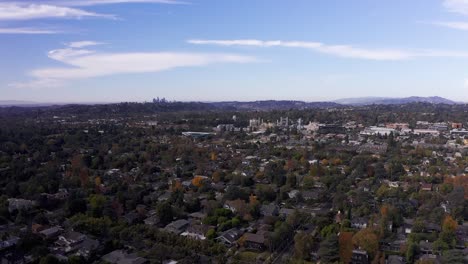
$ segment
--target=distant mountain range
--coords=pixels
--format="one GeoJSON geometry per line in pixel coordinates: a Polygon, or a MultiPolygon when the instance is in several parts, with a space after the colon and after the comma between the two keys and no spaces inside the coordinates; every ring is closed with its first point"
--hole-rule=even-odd
{"type": "Polygon", "coordinates": [[[333,101],[339,104],[350,105],[370,105],[375,104],[390,105],[397,104],[416,103],[420,103],[443,104],[455,104],[460,103],[445,98],[436,96],[432,97],[421,97],[414,96],[410,97],[400,98],[378,97],[371,97],[351,98],[341,99],[333,101]]]}
{"type": "Polygon", "coordinates": [[[217,102],[208,103],[216,107],[225,109],[230,108],[240,110],[279,110],[296,109],[319,108],[325,108],[340,107],[341,105],[335,102],[310,102],[287,100],[266,100],[262,101],[241,102],[237,101],[217,102]]]}
{"type": "Polygon", "coordinates": [[[110,104],[109,103],[101,102],[78,102],[74,103],[66,102],[38,102],[32,101],[12,100],[0,100],[0,107],[18,106],[25,107],[32,107],[49,106],[53,106],[68,105],[72,104],[85,105],[110,104]]]}
{"type": "MultiPolygon", "coordinates": [[[[334,108],[343,107],[349,105],[355,106],[376,105],[393,105],[413,103],[445,104],[452,105],[460,103],[448,99],[436,96],[432,97],[414,97],[398,98],[376,97],[348,98],[333,101],[315,102],[309,102],[290,100],[266,100],[245,102],[239,101],[209,102],[183,102],[145,103],[153,106],[151,109],[159,111],[171,111],[179,109],[180,111],[201,110],[257,110],[261,111],[276,110],[301,109],[324,108],[334,108]]],[[[88,105],[120,105],[113,103],[46,103],[28,101],[6,100],[0,100],[0,107],[42,107],[53,106],[62,107],[77,105],[85,106],[88,105]]]]}
{"type": "Polygon", "coordinates": [[[38,105],[38,103],[30,101],[26,101],[12,100],[0,100],[0,106],[16,106],[33,105],[38,105]]]}

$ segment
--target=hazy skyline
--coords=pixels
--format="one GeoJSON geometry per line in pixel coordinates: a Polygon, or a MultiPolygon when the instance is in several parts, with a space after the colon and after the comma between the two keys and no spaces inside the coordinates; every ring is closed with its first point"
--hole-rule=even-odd
{"type": "Polygon", "coordinates": [[[468,0],[417,0],[375,1],[367,0],[345,1],[326,0],[308,1],[250,0],[228,1],[191,0],[183,1],[161,0],[24,0],[0,2],[0,100],[26,100],[40,102],[95,102],[148,101],[155,96],[184,101],[257,100],[269,99],[314,101],[367,96],[404,97],[411,96],[440,96],[457,101],[468,101],[468,0]]]}

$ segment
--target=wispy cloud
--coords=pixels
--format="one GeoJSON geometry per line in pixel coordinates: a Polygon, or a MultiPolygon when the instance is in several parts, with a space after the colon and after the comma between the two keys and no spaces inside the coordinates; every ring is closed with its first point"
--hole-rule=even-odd
{"type": "Polygon", "coordinates": [[[202,45],[238,46],[274,47],[302,48],[309,49],[322,53],[330,54],[341,57],[375,60],[400,60],[409,58],[412,55],[407,52],[399,50],[383,49],[367,49],[359,48],[348,45],[327,45],[320,42],[289,41],[273,40],[275,41],[265,41],[252,39],[236,40],[207,40],[193,39],[188,41],[188,43],[202,45]]]}
{"type": "Polygon", "coordinates": [[[91,41],[77,41],[79,42],[74,42],[68,43],[68,47],[71,48],[82,48],[92,46],[101,45],[106,43],[101,42],[91,41]]]}
{"type": "Polygon", "coordinates": [[[377,49],[361,48],[348,45],[329,45],[319,42],[289,41],[273,40],[275,41],[265,41],[253,39],[229,40],[210,40],[192,39],[187,41],[188,43],[200,45],[236,46],[274,47],[302,48],[312,50],[317,52],[345,58],[365,59],[370,60],[389,61],[404,60],[419,57],[457,57],[468,58],[468,53],[466,52],[431,50],[412,50],[390,49],[377,49]]]}
{"type": "MultiPolygon", "coordinates": [[[[24,0],[22,1],[8,1],[0,2],[0,21],[19,21],[45,19],[55,18],[56,19],[71,19],[94,18],[98,18],[117,19],[117,16],[113,14],[105,14],[88,11],[77,7],[86,6],[104,5],[128,3],[141,3],[164,4],[188,4],[186,2],[175,0],[24,0]]],[[[51,34],[58,33],[57,31],[49,30],[43,30],[28,28],[3,28],[3,30],[0,34],[51,34]]]]}
{"type": "MultiPolygon", "coordinates": [[[[468,0],[443,0],[442,4],[445,9],[450,12],[457,13],[463,15],[468,15],[468,0]]],[[[466,21],[434,21],[430,22],[421,22],[423,23],[443,27],[460,30],[468,30],[468,22],[466,21]]]]}
{"type": "Polygon", "coordinates": [[[129,53],[105,53],[92,50],[83,49],[80,47],[90,46],[99,42],[85,41],[87,42],[77,42],[71,43],[68,47],[61,49],[53,50],[48,53],[48,57],[53,60],[63,63],[67,67],[62,67],[42,68],[33,70],[30,74],[34,79],[28,82],[10,84],[14,87],[43,87],[58,86],[73,80],[120,74],[157,72],[182,67],[190,67],[203,66],[216,63],[246,63],[258,61],[254,57],[222,53],[187,53],[169,52],[129,53]]]}
{"type": "Polygon", "coordinates": [[[468,0],[444,0],[443,3],[443,5],[448,11],[465,15],[468,15],[468,0]]]}
{"type": "Polygon", "coordinates": [[[44,2],[58,5],[67,6],[87,6],[100,5],[113,4],[134,3],[142,3],[165,4],[185,4],[189,3],[184,1],[170,0],[58,0],[56,1],[42,1],[44,2]]]}
{"type": "Polygon", "coordinates": [[[439,26],[446,27],[454,29],[463,30],[468,30],[468,22],[454,21],[438,21],[434,22],[431,22],[431,24],[439,26]]]}
{"type": "Polygon", "coordinates": [[[69,18],[78,19],[86,17],[116,18],[114,15],[104,14],[100,14],[79,9],[62,6],[53,5],[45,4],[40,4],[20,3],[13,2],[9,3],[0,3],[0,20],[28,20],[50,18],[69,18]]]}
{"type": "Polygon", "coordinates": [[[45,29],[35,28],[0,28],[0,34],[57,34],[62,33],[61,31],[45,29]]]}

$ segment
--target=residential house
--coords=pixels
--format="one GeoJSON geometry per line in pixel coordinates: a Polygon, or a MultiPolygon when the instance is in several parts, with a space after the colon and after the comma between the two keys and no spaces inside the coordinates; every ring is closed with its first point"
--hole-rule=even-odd
{"type": "Polygon", "coordinates": [[[401,256],[395,255],[391,255],[387,257],[386,264],[404,264],[405,262],[404,258],[401,256]]]}
{"type": "Polygon", "coordinates": [[[319,192],[315,191],[302,191],[301,194],[302,198],[307,201],[310,200],[317,200],[319,197],[319,192]]]}
{"type": "Polygon", "coordinates": [[[0,251],[6,249],[13,247],[20,241],[20,238],[18,237],[10,237],[5,240],[0,241],[0,251]]]}
{"type": "Polygon", "coordinates": [[[58,246],[62,248],[65,253],[67,253],[73,251],[77,249],[76,246],[79,244],[83,242],[86,237],[87,236],[83,234],[78,232],[72,231],[68,231],[59,236],[57,241],[54,243],[58,246]]]}
{"type": "Polygon", "coordinates": [[[180,234],[186,230],[189,224],[189,222],[188,221],[184,219],[182,219],[174,221],[167,225],[166,226],[164,229],[165,230],[172,233],[179,234],[180,234]]]}
{"type": "Polygon", "coordinates": [[[423,183],[421,186],[421,191],[432,191],[432,184],[430,183],[423,183]]]}
{"type": "Polygon", "coordinates": [[[419,248],[421,253],[426,254],[434,254],[433,247],[433,243],[426,240],[423,240],[419,242],[419,248]]]}
{"type": "Polygon", "coordinates": [[[143,220],[146,226],[147,225],[151,226],[155,226],[159,225],[160,221],[160,220],[159,216],[155,215],[153,215],[143,220]]]}
{"type": "Polygon", "coordinates": [[[240,229],[234,228],[232,228],[222,233],[221,235],[216,238],[216,242],[217,241],[229,247],[235,244],[236,244],[237,238],[238,240],[243,233],[240,229]]]}
{"type": "Polygon", "coordinates": [[[369,257],[368,253],[364,250],[363,250],[356,249],[352,251],[351,264],[369,264],[369,257]]]}
{"type": "Polygon", "coordinates": [[[92,251],[96,250],[99,246],[100,244],[98,240],[92,239],[88,237],[86,237],[81,244],[78,245],[78,249],[76,253],[76,255],[84,257],[86,260],[90,256],[92,251]]]}
{"type": "Polygon", "coordinates": [[[60,235],[63,230],[62,228],[58,226],[54,226],[43,230],[38,233],[42,238],[47,240],[56,238],[60,235]]]}
{"type": "Polygon", "coordinates": [[[206,216],[207,215],[201,212],[195,212],[190,214],[189,213],[189,218],[194,221],[201,223],[201,222],[206,216]]]}
{"type": "Polygon", "coordinates": [[[142,264],[149,263],[147,259],[140,257],[135,254],[129,254],[126,252],[122,250],[116,250],[107,254],[102,257],[102,260],[111,264],[142,264]]]}
{"type": "Polygon", "coordinates": [[[207,232],[209,230],[213,228],[215,228],[214,227],[206,225],[191,225],[187,228],[188,229],[180,234],[183,236],[185,236],[193,238],[199,240],[204,240],[206,239],[205,235],[207,232]]]}
{"type": "Polygon", "coordinates": [[[243,241],[244,245],[245,248],[251,250],[263,251],[266,247],[265,242],[265,236],[262,234],[245,233],[243,237],[243,241]]]}
{"type": "Polygon", "coordinates": [[[272,203],[267,205],[262,205],[260,208],[260,214],[263,216],[277,216],[279,212],[279,210],[278,206],[272,203]]]}
{"type": "Polygon", "coordinates": [[[441,257],[439,255],[429,254],[423,254],[418,260],[418,262],[423,263],[441,264],[441,257]]]}
{"type": "Polygon", "coordinates": [[[405,235],[406,234],[410,234],[412,232],[413,224],[414,226],[414,221],[415,220],[411,219],[404,218],[403,221],[404,219],[403,226],[405,235]]]}
{"type": "Polygon", "coordinates": [[[361,229],[367,228],[369,220],[367,218],[363,217],[355,217],[351,219],[351,226],[352,228],[361,229]]]}
{"type": "Polygon", "coordinates": [[[28,210],[35,206],[36,204],[36,202],[35,201],[23,199],[10,198],[6,201],[8,201],[8,210],[10,213],[15,211],[24,210],[28,210]]]}

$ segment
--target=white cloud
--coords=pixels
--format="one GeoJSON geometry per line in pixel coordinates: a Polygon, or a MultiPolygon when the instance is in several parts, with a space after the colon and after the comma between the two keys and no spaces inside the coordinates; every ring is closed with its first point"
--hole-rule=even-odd
{"type": "Polygon", "coordinates": [[[360,48],[349,45],[329,45],[318,42],[288,41],[275,40],[273,41],[265,41],[252,39],[238,40],[207,40],[193,39],[187,41],[188,43],[202,45],[235,46],[275,47],[286,47],[310,49],[317,52],[345,58],[351,58],[373,60],[402,60],[420,57],[443,57],[464,58],[468,58],[468,53],[464,52],[431,50],[417,50],[385,49],[374,49],[360,48]]]}
{"type": "Polygon", "coordinates": [[[465,15],[468,15],[468,0],[444,0],[443,5],[448,11],[465,15]]]}
{"type": "Polygon", "coordinates": [[[439,26],[446,27],[454,29],[463,30],[468,30],[468,22],[452,21],[439,21],[435,22],[432,22],[431,24],[439,26]]]}
{"type": "Polygon", "coordinates": [[[104,14],[87,11],[82,9],[73,8],[79,6],[89,6],[124,3],[148,3],[171,4],[186,4],[186,2],[171,0],[33,0],[27,0],[23,1],[6,1],[0,2],[0,20],[27,20],[51,18],[56,18],[79,19],[87,17],[94,17],[115,19],[117,16],[110,14],[104,14]]]}
{"type": "Polygon", "coordinates": [[[29,82],[11,84],[15,87],[43,87],[58,86],[73,80],[120,74],[157,72],[180,67],[189,67],[202,66],[217,63],[247,63],[257,61],[254,57],[245,56],[233,54],[193,53],[161,52],[137,53],[104,53],[96,51],[77,48],[73,48],[69,46],[68,48],[53,50],[48,53],[49,58],[67,65],[63,67],[57,67],[43,68],[34,70],[29,74],[35,79],[29,82]]]}
{"type": "Polygon", "coordinates": [[[27,20],[49,18],[71,18],[78,19],[86,17],[94,17],[115,18],[115,16],[106,14],[100,14],[79,9],[67,7],[53,5],[43,4],[38,4],[20,3],[12,2],[10,3],[0,3],[0,20],[27,20]]]}
{"type": "Polygon", "coordinates": [[[269,47],[283,47],[302,48],[314,50],[318,52],[329,54],[342,57],[377,60],[398,60],[410,58],[411,54],[401,50],[379,49],[364,49],[346,45],[327,45],[320,42],[289,41],[282,41],[278,40],[272,41],[264,41],[251,39],[249,40],[199,40],[188,40],[189,43],[194,44],[206,44],[226,46],[246,46],[269,47]]]}
{"type": "Polygon", "coordinates": [[[93,46],[105,44],[106,43],[101,42],[89,41],[77,41],[79,42],[74,42],[68,43],[68,46],[71,48],[81,48],[91,46],[93,46]]]}
{"type": "Polygon", "coordinates": [[[64,6],[86,6],[101,5],[110,4],[131,3],[145,3],[166,4],[184,4],[188,3],[184,1],[170,0],[61,0],[57,1],[46,1],[46,2],[64,6]]]}
{"type": "Polygon", "coordinates": [[[0,34],[55,34],[62,33],[61,31],[45,29],[33,28],[0,28],[0,34]]]}

